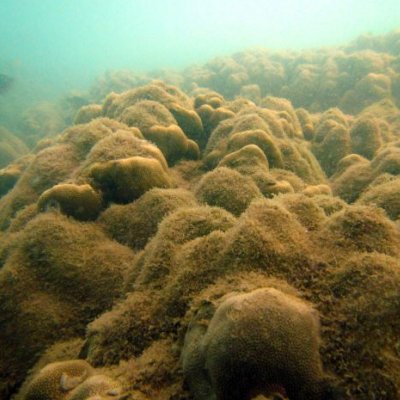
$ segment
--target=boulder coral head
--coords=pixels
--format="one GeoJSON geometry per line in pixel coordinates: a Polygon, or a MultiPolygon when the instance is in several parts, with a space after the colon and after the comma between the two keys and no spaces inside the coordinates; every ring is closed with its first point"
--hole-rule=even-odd
{"type": "Polygon", "coordinates": [[[84,221],[96,219],[100,212],[101,211],[102,203],[101,195],[94,190],[89,184],[82,185],[68,184],[57,184],[52,188],[45,191],[40,197],[38,201],[38,207],[40,211],[46,211],[52,208],[59,209],[63,214],[74,217],[76,219],[84,221]]]}
{"type": "Polygon", "coordinates": [[[91,170],[91,175],[94,181],[94,185],[102,191],[107,200],[111,200],[117,203],[128,203],[137,199],[147,191],[155,187],[166,188],[171,187],[171,180],[157,159],[141,157],[137,156],[124,159],[95,164],[91,170]]]}
{"type": "Polygon", "coordinates": [[[121,388],[120,384],[108,377],[103,375],[95,375],[90,377],[74,389],[66,398],[66,400],[109,400],[113,399],[116,400],[121,400],[127,397],[121,395],[121,388]]]}
{"type": "Polygon", "coordinates": [[[84,360],[71,360],[69,361],[52,363],[43,368],[33,379],[27,389],[24,400],[63,400],[68,392],[76,387],[84,381],[94,373],[94,369],[84,360]]]}
{"type": "Polygon", "coordinates": [[[292,400],[340,399],[332,380],[323,373],[319,352],[320,339],[318,314],[309,304],[298,298],[273,288],[261,288],[245,294],[232,293],[224,297],[206,329],[203,317],[196,316],[190,325],[185,340],[182,357],[184,375],[195,400],[217,399],[222,400],[240,400],[253,398],[257,395],[269,396],[276,392],[286,395],[292,400]]]}
{"type": "Polygon", "coordinates": [[[71,360],[51,363],[47,365],[36,374],[26,389],[22,396],[22,400],[122,400],[128,398],[127,394],[122,394],[122,389],[119,383],[105,375],[98,375],[95,370],[85,360],[71,360]]]}

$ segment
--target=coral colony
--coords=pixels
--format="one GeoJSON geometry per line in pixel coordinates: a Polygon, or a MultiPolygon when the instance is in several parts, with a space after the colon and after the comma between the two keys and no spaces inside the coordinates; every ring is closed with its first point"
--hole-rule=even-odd
{"type": "Polygon", "coordinates": [[[162,72],[157,76],[126,71],[106,74],[76,105],[72,108],[36,106],[23,115],[24,135],[0,129],[0,398],[19,400],[229,400],[272,399],[308,400],[359,399],[400,400],[400,68],[400,31],[380,37],[366,36],[340,48],[298,52],[246,51],[170,74],[162,72]]]}

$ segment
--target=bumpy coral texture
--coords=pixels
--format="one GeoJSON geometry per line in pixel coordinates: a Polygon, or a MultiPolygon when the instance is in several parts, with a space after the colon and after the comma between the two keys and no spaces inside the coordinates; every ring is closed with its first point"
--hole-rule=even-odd
{"type": "Polygon", "coordinates": [[[301,300],[272,288],[264,288],[248,293],[230,295],[220,304],[206,329],[202,325],[201,321],[193,321],[186,336],[182,357],[185,376],[196,400],[213,398],[220,399],[243,399],[259,394],[270,395],[275,391],[287,394],[290,399],[321,399],[323,395],[322,382],[323,376],[321,362],[319,356],[319,324],[317,312],[301,300]]]}
{"type": "Polygon", "coordinates": [[[90,377],[94,373],[94,369],[84,360],[70,360],[72,361],[58,362],[49,364],[38,373],[34,378],[28,387],[24,399],[27,400],[65,400],[68,392],[76,387],[90,377]]]}

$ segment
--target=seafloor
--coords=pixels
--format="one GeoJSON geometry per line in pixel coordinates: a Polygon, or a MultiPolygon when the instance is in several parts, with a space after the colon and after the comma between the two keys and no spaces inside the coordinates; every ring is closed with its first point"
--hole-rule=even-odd
{"type": "Polygon", "coordinates": [[[306,400],[349,399],[400,400],[400,77],[400,30],[384,36],[364,36],[345,46],[297,52],[246,51],[178,72],[162,71],[142,75],[127,71],[109,73],[97,81],[90,92],[65,98],[60,104],[35,104],[22,117],[19,131],[0,129],[0,399],[23,400],[135,399],[140,400],[238,400],[263,398],[306,400]]]}

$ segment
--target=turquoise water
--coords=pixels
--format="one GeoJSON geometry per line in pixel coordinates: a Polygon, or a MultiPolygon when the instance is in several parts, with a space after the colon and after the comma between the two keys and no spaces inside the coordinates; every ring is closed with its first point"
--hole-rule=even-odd
{"type": "Polygon", "coordinates": [[[300,48],[341,44],[365,32],[377,34],[385,33],[400,25],[400,2],[396,0],[331,1],[291,0],[212,0],[195,1],[187,0],[0,0],[0,14],[2,18],[0,26],[0,73],[5,73],[15,78],[16,88],[25,100],[30,102],[35,99],[50,98],[68,90],[87,87],[97,75],[109,69],[128,68],[143,70],[171,67],[180,68],[193,63],[204,62],[214,56],[228,54],[248,47],[261,46],[274,49],[285,48],[300,48]]]}

